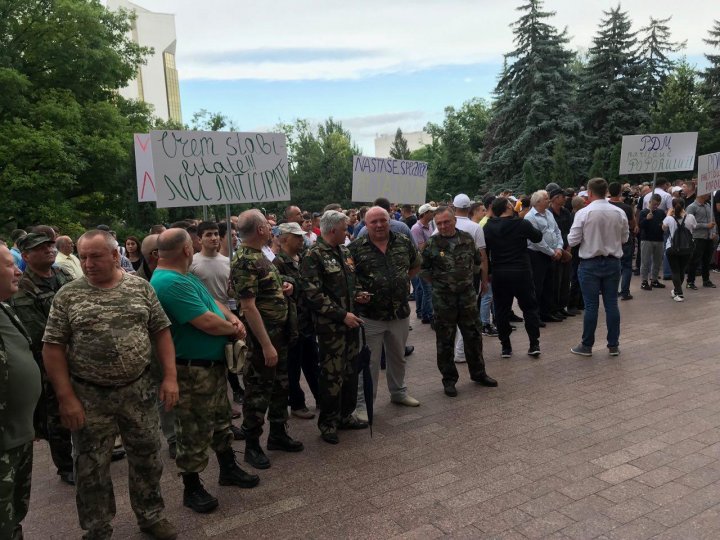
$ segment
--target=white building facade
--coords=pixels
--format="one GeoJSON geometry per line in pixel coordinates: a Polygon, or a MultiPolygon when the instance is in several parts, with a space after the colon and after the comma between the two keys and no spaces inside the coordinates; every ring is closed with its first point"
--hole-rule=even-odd
{"type": "Polygon", "coordinates": [[[107,0],[107,8],[113,11],[121,9],[137,14],[131,32],[132,40],[141,46],[153,48],[155,53],[147,57],[147,64],[139,66],[137,77],[119,92],[123,97],[142,101],[153,106],[155,116],[166,121],[170,120],[181,123],[182,115],[178,73],[175,60],[176,44],[175,19],[174,14],[156,13],[125,0],[107,0]]]}

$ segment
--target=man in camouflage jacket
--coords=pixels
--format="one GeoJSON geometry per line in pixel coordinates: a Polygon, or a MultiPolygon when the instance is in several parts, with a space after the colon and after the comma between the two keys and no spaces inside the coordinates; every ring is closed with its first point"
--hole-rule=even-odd
{"type": "Polygon", "coordinates": [[[344,242],[347,229],[347,216],[335,210],[328,210],[321,218],[321,236],[305,255],[302,266],[302,285],[308,307],[312,312],[318,339],[320,358],[320,377],[319,381],[320,409],[318,424],[323,440],[331,444],[339,443],[337,429],[363,429],[369,426],[352,415],[356,407],[358,377],[355,363],[359,349],[358,328],[362,321],[353,312],[355,300],[355,285],[354,264],[350,253],[344,242]]]}
{"type": "Polygon", "coordinates": [[[445,394],[452,398],[458,394],[455,385],[458,379],[458,374],[454,361],[454,345],[457,326],[463,337],[467,363],[472,380],[485,386],[497,386],[497,382],[486,374],[482,350],[482,340],[477,303],[477,296],[473,284],[473,275],[479,271],[481,263],[481,256],[471,235],[456,228],[454,212],[448,207],[440,207],[434,217],[438,233],[429,239],[422,252],[421,277],[432,284],[433,288],[432,296],[436,322],[437,363],[441,373],[445,394]]]}
{"type": "MultiPolygon", "coordinates": [[[[363,296],[369,298],[367,303],[358,303],[358,313],[363,318],[367,341],[371,354],[371,371],[373,382],[373,400],[377,394],[381,354],[384,346],[386,357],[386,375],[391,402],[407,406],[419,406],[419,401],[408,395],[405,383],[405,345],[409,332],[409,320],[410,310],[408,299],[410,280],[420,270],[420,256],[411,241],[405,236],[391,231],[389,225],[389,213],[378,205],[369,209],[364,217],[368,234],[360,237],[348,246],[354,261],[358,288],[363,296]]],[[[358,417],[362,419],[365,414],[366,406],[362,384],[358,387],[358,417]]]]}
{"type": "Polygon", "coordinates": [[[36,409],[35,418],[36,431],[39,436],[48,440],[53,462],[61,479],[70,484],[74,484],[71,437],[70,432],[61,425],[57,396],[47,378],[42,362],[42,339],[53,299],[61,287],[74,279],[65,269],[53,267],[56,253],[54,239],[38,233],[30,233],[17,242],[26,263],[26,269],[20,281],[18,291],[12,298],[13,308],[27,330],[31,340],[31,348],[33,355],[41,370],[42,376],[42,393],[36,409]]]}

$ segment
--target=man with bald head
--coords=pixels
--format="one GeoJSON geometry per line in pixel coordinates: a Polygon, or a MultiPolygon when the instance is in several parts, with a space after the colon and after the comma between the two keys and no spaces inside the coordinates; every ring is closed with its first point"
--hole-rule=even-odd
{"type": "Polygon", "coordinates": [[[170,318],[180,396],[176,411],[176,441],[177,447],[176,464],[182,475],[184,486],[183,504],[199,513],[210,512],[218,506],[218,501],[203,488],[199,475],[208,464],[208,448],[214,450],[220,467],[219,484],[247,488],[255,487],[259,481],[258,476],[248,474],[238,467],[232,447],[233,435],[230,429],[231,419],[231,408],[226,389],[226,376],[225,347],[230,339],[242,339],[246,335],[244,325],[226,306],[216,301],[199,278],[189,272],[194,253],[191,236],[183,229],[170,229],[160,234],[158,241],[159,260],[151,282],[165,311],[170,318]]]}
{"type": "Polygon", "coordinates": [[[297,206],[290,205],[286,208],[284,213],[285,219],[288,223],[294,222],[301,226],[302,226],[304,220],[302,210],[297,206]]]}
{"type": "Polygon", "coordinates": [[[231,266],[231,280],[244,317],[249,327],[248,353],[244,371],[245,395],[243,406],[243,430],[246,436],[245,461],[256,468],[265,469],[270,467],[270,462],[258,443],[266,413],[271,426],[267,446],[269,450],[280,450],[288,452],[298,452],[304,449],[303,444],[291,438],[287,433],[288,377],[287,361],[288,337],[291,332],[288,319],[289,305],[287,296],[293,293],[293,285],[283,280],[277,268],[263,254],[262,249],[271,237],[271,228],[265,217],[257,210],[249,210],[239,214],[238,229],[242,244],[231,266]]]}
{"type": "Polygon", "coordinates": [[[158,263],[158,251],[157,247],[159,234],[148,234],[143,240],[141,246],[141,251],[143,258],[142,264],[135,274],[150,282],[154,271],[158,263]]]}
{"type": "MultiPolygon", "coordinates": [[[[364,321],[367,343],[371,350],[371,372],[373,380],[373,400],[377,393],[381,354],[384,345],[386,356],[386,375],[391,402],[412,407],[419,406],[419,401],[409,395],[405,383],[405,343],[408,337],[410,309],[408,299],[410,279],[418,273],[420,268],[420,256],[408,237],[391,231],[389,226],[390,216],[385,209],[375,205],[366,212],[365,221],[368,234],[357,239],[350,244],[349,249],[353,258],[357,283],[364,296],[358,299],[358,313],[364,321]]],[[[360,420],[368,420],[362,384],[359,383],[357,415],[360,420]]]]}
{"type": "Polygon", "coordinates": [[[75,279],[82,277],[83,275],[79,260],[73,253],[74,244],[72,240],[69,236],[59,236],[56,240],[56,247],[58,251],[55,260],[55,265],[65,270],[75,279]]]}

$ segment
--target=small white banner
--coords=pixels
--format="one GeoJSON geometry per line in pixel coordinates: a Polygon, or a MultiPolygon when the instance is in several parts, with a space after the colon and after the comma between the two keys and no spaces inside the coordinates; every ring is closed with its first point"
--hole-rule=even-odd
{"type": "Polygon", "coordinates": [[[291,200],[286,142],[285,135],[280,133],[261,133],[182,131],[151,131],[151,143],[158,207],[179,207],[279,201],[291,200]]]}
{"type": "Polygon", "coordinates": [[[358,156],[353,156],[353,178],[352,201],[357,202],[371,202],[377,198],[383,197],[394,203],[422,205],[426,202],[427,174],[428,166],[426,162],[358,156]]]}
{"type": "Polygon", "coordinates": [[[720,152],[698,156],[698,173],[697,194],[702,195],[720,190],[720,152]]]}
{"type": "Polygon", "coordinates": [[[631,174],[664,173],[693,170],[695,165],[695,156],[698,133],[693,132],[677,133],[633,135],[623,136],[619,175],[631,174]]]}
{"type": "Polygon", "coordinates": [[[138,202],[152,202],[156,201],[156,192],[155,187],[150,134],[134,134],[134,144],[136,164],[136,171],[138,202]]]}

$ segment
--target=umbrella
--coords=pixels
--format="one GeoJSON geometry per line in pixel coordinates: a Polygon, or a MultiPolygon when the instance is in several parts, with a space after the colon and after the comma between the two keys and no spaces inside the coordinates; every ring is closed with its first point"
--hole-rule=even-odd
{"type": "Polygon", "coordinates": [[[362,346],[358,355],[358,371],[362,373],[363,385],[363,391],[367,410],[368,422],[370,429],[370,433],[372,438],[373,410],[373,384],[370,366],[371,352],[366,342],[365,327],[361,325],[362,341],[362,346]]]}

